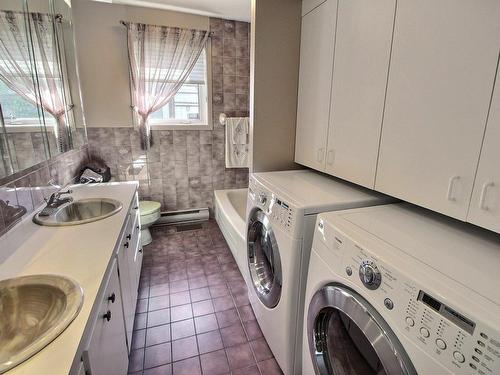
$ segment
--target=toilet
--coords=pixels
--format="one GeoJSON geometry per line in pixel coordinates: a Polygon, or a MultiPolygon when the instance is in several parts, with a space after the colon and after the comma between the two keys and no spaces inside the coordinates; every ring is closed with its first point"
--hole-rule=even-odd
{"type": "Polygon", "coordinates": [[[149,245],[152,241],[152,237],[149,228],[152,225],[159,219],[160,215],[160,211],[161,203],[154,201],[140,201],[139,204],[140,217],[141,229],[141,245],[149,245]]]}

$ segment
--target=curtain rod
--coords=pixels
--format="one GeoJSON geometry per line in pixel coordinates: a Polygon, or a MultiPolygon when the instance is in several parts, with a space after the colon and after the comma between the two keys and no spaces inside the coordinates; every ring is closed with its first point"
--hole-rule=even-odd
{"type": "MultiPolygon", "coordinates": [[[[132,23],[133,22],[121,20],[118,22],[124,26],[127,26],[128,23],[132,23]]],[[[187,28],[177,27],[175,28],[191,30],[196,31],[206,31],[208,30],[203,30],[193,29],[187,28]]],[[[149,26],[164,27],[168,27],[170,26],[162,25],[161,25],[145,24],[149,26]]],[[[214,32],[210,31],[209,30],[208,37],[212,37],[214,34],[214,32]]]]}
{"type": "MultiPolygon", "coordinates": [[[[28,14],[28,15],[32,14],[51,15],[53,14],[51,13],[33,12],[18,11],[12,10],[0,10],[0,12],[6,13],[9,12],[19,14],[28,14]]],[[[62,21],[63,17],[63,15],[59,13],[58,14],[54,14],[54,18],[59,21],[62,21]]]]}

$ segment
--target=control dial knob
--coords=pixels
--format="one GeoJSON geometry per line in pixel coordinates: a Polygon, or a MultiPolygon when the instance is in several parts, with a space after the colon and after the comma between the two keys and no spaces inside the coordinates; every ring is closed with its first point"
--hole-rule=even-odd
{"type": "Polygon", "coordinates": [[[260,193],[258,197],[258,200],[261,205],[265,205],[267,201],[267,197],[266,194],[262,193],[260,193]]]}
{"type": "Polygon", "coordinates": [[[375,290],[380,286],[381,282],[381,274],[378,268],[374,262],[366,260],[361,263],[359,270],[359,276],[364,286],[371,290],[375,290]]]}

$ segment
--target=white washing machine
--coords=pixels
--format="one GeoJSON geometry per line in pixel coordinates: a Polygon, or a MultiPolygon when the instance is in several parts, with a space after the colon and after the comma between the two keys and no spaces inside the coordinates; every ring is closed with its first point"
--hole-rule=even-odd
{"type": "Polygon", "coordinates": [[[304,328],[303,374],[388,374],[421,374],[425,375],[456,374],[500,374],[500,236],[408,204],[387,205],[318,215],[310,261],[306,293],[304,328]]]}
{"type": "Polygon", "coordinates": [[[307,269],[316,216],[320,212],[382,204],[394,200],[388,197],[348,183],[307,170],[272,172],[251,174],[249,185],[249,197],[247,201],[247,245],[248,267],[245,276],[248,286],[250,300],[257,319],[265,337],[278,362],[285,374],[300,374],[301,368],[303,304],[307,269]]]}

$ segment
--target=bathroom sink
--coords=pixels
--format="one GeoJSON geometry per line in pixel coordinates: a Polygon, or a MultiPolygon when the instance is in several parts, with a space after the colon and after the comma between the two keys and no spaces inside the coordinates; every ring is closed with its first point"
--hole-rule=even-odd
{"type": "Polygon", "coordinates": [[[122,203],[114,199],[102,198],[91,198],[87,199],[81,199],[62,206],[49,216],[41,216],[40,213],[36,214],[33,219],[34,222],[40,225],[49,226],[65,226],[78,225],[92,222],[106,218],[119,212],[122,208],[122,203]]]}
{"type": "Polygon", "coordinates": [[[23,362],[46,346],[65,330],[78,314],[83,302],[83,291],[77,283],[66,277],[54,275],[30,275],[0,281],[0,374],[23,362]]]}

